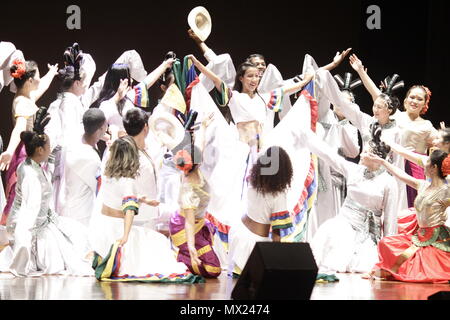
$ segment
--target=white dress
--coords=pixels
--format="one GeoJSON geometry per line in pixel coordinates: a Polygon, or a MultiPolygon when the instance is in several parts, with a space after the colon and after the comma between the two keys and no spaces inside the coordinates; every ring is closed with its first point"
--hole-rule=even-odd
{"type": "MultiPolygon", "coordinates": [[[[285,192],[281,192],[275,195],[270,194],[264,195],[257,192],[253,187],[249,187],[248,192],[247,215],[250,218],[254,221],[263,224],[272,225],[272,228],[276,228],[276,223],[280,220],[275,219],[277,215],[280,216],[284,213],[289,217],[289,212],[287,208],[287,200],[285,192]]],[[[256,242],[269,242],[273,240],[269,237],[263,237],[252,232],[242,223],[242,220],[238,220],[230,229],[230,233],[229,237],[230,245],[229,254],[231,262],[242,271],[246,264],[256,242]]],[[[231,266],[229,270],[234,270],[231,266]]]]}
{"type": "Polygon", "coordinates": [[[8,271],[17,276],[33,276],[45,274],[62,274],[86,276],[94,275],[90,260],[84,259],[88,253],[86,227],[71,219],[58,217],[51,208],[52,187],[48,177],[40,165],[28,158],[18,167],[17,193],[7,223],[7,229],[11,239],[12,245],[5,248],[0,255],[0,271],[8,271]]]}
{"type": "MultiPolygon", "coordinates": [[[[139,277],[143,277],[149,274],[170,274],[175,273],[180,274],[185,273],[187,269],[185,265],[177,262],[174,251],[172,251],[169,239],[160,233],[144,227],[137,225],[133,222],[127,242],[122,246],[121,253],[120,267],[118,271],[118,275],[126,275],[139,277]]],[[[128,201],[137,202],[137,191],[136,180],[129,178],[121,178],[119,179],[102,177],[102,186],[99,194],[97,207],[90,224],[89,233],[90,243],[94,251],[103,258],[107,256],[112,245],[118,240],[122,238],[124,231],[124,219],[103,215],[101,212],[102,203],[115,210],[122,210],[122,206],[127,206],[128,201]]]]}
{"type": "MultiPolygon", "coordinates": [[[[369,115],[361,111],[358,105],[350,102],[343,97],[335,81],[328,70],[319,70],[317,76],[320,80],[320,90],[326,97],[330,101],[335,105],[339,106],[343,115],[358,129],[361,135],[363,146],[363,148],[366,147],[371,139],[371,126],[376,122],[376,118],[369,115]]],[[[387,136],[389,140],[401,144],[402,132],[393,118],[391,120],[388,124],[381,126],[383,135],[387,136]]],[[[406,190],[406,184],[398,179],[396,181],[399,192],[398,199],[397,210],[400,211],[408,208],[406,190]]],[[[404,171],[404,159],[399,155],[391,151],[387,158],[388,161],[404,171]]]]}
{"type": "Polygon", "coordinates": [[[382,237],[397,234],[397,186],[394,179],[388,172],[381,168],[374,172],[369,172],[365,166],[350,162],[342,158],[311,133],[305,134],[305,140],[310,149],[322,159],[345,177],[347,181],[347,196],[337,216],[324,222],[317,231],[311,243],[312,250],[318,266],[322,272],[369,272],[378,260],[377,243],[382,237]]]}

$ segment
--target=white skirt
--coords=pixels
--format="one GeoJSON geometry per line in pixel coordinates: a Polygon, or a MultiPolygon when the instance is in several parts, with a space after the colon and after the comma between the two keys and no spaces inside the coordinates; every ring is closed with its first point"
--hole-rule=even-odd
{"type": "Polygon", "coordinates": [[[321,273],[334,272],[350,272],[361,273],[370,272],[375,264],[378,262],[378,257],[377,246],[369,236],[364,242],[357,241],[360,235],[341,214],[333,218],[325,221],[319,228],[310,244],[313,252],[314,257],[321,273]]]}
{"type": "Polygon", "coordinates": [[[233,271],[233,265],[237,266],[242,272],[247,262],[250,255],[254,248],[256,242],[272,242],[271,238],[267,237],[262,237],[252,232],[239,220],[236,224],[231,227],[229,233],[229,257],[230,261],[229,272],[233,271]]]}
{"type": "MultiPolygon", "coordinates": [[[[10,272],[17,276],[37,276],[47,274],[74,275],[75,276],[94,276],[94,271],[91,266],[92,262],[88,257],[89,249],[87,239],[87,230],[83,225],[72,219],[68,218],[59,217],[57,225],[53,223],[49,223],[37,236],[35,245],[28,241],[21,241],[21,236],[16,233],[13,246],[8,246],[0,253],[0,271],[10,272]]],[[[30,239],[27,234],[23,239],[30,239]]]]}
{"type": "MultiPolygon", "coordinates": [[[[126,275],[139,277],[157,273],[163,274],[180,273],[185,273],[188,269],[183,263],[177,262],[175,253],[172,249],[169,239],[160,233],[145,227],[139,226],[133,224],[129,234],[128,240],[123,246],[121,250],[121,258],[119,271],[119,275],[126,275]]],[[[101,214],[96,214],[91,221],[89,234],[90,244],[94,251],[102,257],[106,256],[115,242],[123,237],[124,229],[124,220],[120,218],[109,217],[101,214]]]]}

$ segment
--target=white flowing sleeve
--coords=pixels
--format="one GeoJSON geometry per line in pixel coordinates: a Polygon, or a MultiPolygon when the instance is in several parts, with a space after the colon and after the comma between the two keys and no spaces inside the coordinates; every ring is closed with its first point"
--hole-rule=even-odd
{"type": "Polygon", "coordinates": [[[360,153],[360,149],[358,139],[358,133],[356,127],[348,123],[347,124],[340,126],[341,146],[343,152],[346,157],[352,158],[356,158],[360,153]]]}
{"type": "Polygon", "coordinates": [[[24,275],[28,274],[31,267],[31,258],[32,234],[30,229],[33,228],[40,210],[41,204],[41,183],[36,175],[34,171],[29,171],[25,170],[24,174],[25,174],[21,184],[22,188],[22,203],[16,218],[16,225],[14,231],[14,239],[13,258],[10,267],[11,273],[24,275]]]}
{"type": "Polygon", "coordinates": [[[352,122],[352,123],[360,132],[367,131],[373,121],[373,117],[361,111],[359,105],[352,103],[346,99],[339,89],[337,84],[332,76],[328,70],[320,69],[316,72],[316,77],[320,80],[316,82],[319,89],[322,94],[334,105],[338,106],[345,117],[352,122]]]}
{"type": "Polygon", "coordinates": [[[394,235],[398,233],[397,221],[398,199],[398,184],[395,182],[393,177],[389,176],[389,179],[385,186],[383,201],[383,237],[394,235]]]}
{"type": "MultiPolygon", "coordinates": [[[[231,56],[228,54],[224,54],[218,55],[209,53],[206,51],[205,56],[209,62],[206,67],[219,77],[225,84],[228,88],[233,89],[235,80],[236,72],[231,56]]],[[[215,86],[213,82],[203,74],[200,74],[199,78],[201,82],[208,92],[212,90],[215,86]]]]}
{"type": "Polygon", "coordinates": [[[310,130],[305,131],[303,134],[304,142],[307,148],[309,148],[312,153],[317,155],[321,159],[340,173],[347,177],[357,166],[357,165],[344,159],[344,158],[339,155],[329,146],[315,134],[310,130]]]}

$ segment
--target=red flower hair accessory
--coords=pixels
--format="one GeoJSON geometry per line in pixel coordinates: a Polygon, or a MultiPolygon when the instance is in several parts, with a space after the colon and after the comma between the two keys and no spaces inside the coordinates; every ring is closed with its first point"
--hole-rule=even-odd
{"type": "Polygon", "coordinates": [[[14,64],[16,66],[16,70],[10,74],[14,78],[16,78],[21,79],[24,74],[26,73],[25,62],[21,60],[17,59],[13,61],[13,66],[14,64]]]}
{"type": "Polygon", "coordinates": [[[426,98],[425,105],[422,110],[420,114],[423,115],[427,112],[429,108],[429,104],[431,97],[432,94],[428,87],[421,85],[423,86],[419,86],[426,92],[426,98]]]}
{"type": "Polygon", "coordinates": [[[176,153],[176,154],[174,158],[174,162],[176,166],[176,168],[182,171],[186,174],[192,169],[193,165],[192,158],[190,154],[185,150],[181,150],[176,153]]]}
{"type": "Polygon", "coordinates": [[[445,176],[450,175],[450,155],[447,155],[447,156],[442,163],[441,170],[444,177],[447,177],[445,176]]]}

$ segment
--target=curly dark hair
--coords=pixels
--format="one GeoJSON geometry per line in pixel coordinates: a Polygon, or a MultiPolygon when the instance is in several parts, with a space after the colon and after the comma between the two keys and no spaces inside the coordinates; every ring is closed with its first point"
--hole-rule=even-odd
{"type": "Polygon", "coordinates": [[[293,175],[293,170],[291,161],[289,156],[283,148],[276,146],[271,146],[264,154],[258,158],[257,162],[253,167],[251,171],[250,182],[253,187],[260,193],[265,194],[272,194],[274,195],[290,187],[293,175]]]}
{"type": "Polygon", "coordinates": [[[383,159],[385,159],[390,152],[391,148],[383,142],[382,142],[380,138],[381,138],[382,130],[380,125],[377,121],[371,125],[371,134],[372,138],[369,142],[369,144],[371,148],[372,153],[378,156],[383,159]]]}

